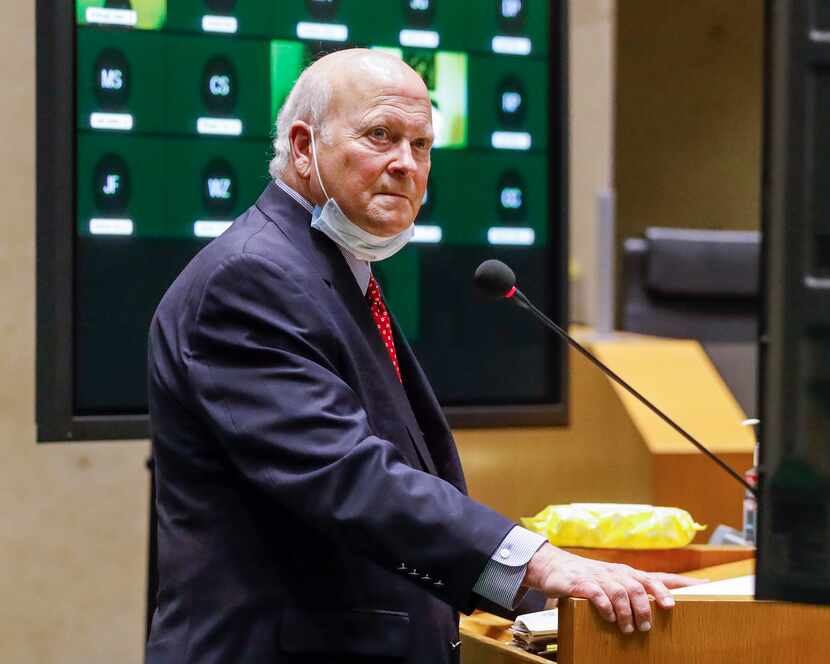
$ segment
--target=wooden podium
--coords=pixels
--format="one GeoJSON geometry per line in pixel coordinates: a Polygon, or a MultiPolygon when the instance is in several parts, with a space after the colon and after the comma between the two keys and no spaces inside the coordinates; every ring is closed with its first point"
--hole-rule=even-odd
{"type": "MultiPolygon", "coordinates": [[[[814,664],[830,662],[827,638],[830,628],[830,608],[779,602],[756,601],[747,597],[705,596],[677,597],[677,606],[669,612],[654,608],[652,630],[645,634],[622,635],[615,626],[604,621],[586,600],[568,599],[560,604],[558,663],[566,664],[632,664],[637,663],[730,664],[787,663],[814,664]]],[[[534,662],[541,664],[551,661],[522,651],[510,644],[509,621],[486,613],[478,613],[462,619],[462,664],[513,664],[517,662],[534,662]]],[[[733,578],[753,573],[755,561],[751,558],[684,573],[693,576],[715,580],[733,578]]],[[[724,553],[724,548],[712,547],[710,556],[703,553],[706,547],[694,547],[702,557],[718,560],[724,553]]],[[[668,558],[689,559],[688,549],[662,553],[668,558]]],[[[612,559],[619,560],[625,556],[624,552],[609,552],[612,559]]],[[[739,553],[738,547],[729,547],[732,556],[739,553]]],[[[744,549],[745,555],[751,555],[751,550],[744,549]]],[[[645,552],[631,552],[639,556],[645,552]]]]}

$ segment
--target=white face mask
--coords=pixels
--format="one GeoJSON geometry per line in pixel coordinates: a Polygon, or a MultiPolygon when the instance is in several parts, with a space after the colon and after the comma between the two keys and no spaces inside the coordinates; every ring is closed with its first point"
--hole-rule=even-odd
{"type": "Polygon", "coordinates": [[[327,200],[323,207],[317,206],[313,209],[311,227],[321,232],[334,242],[348,251],[357,259],[371,262],[383,260],[395,254],[407,244],[414,234],[414,224],[394,236],[388,237],[377,236],[366,231],[349,220],[336,201],[328,195],[322,181],[317,160],[313,128],[311,134],[311,142],[314,167],[322,190],[327,200]]]}

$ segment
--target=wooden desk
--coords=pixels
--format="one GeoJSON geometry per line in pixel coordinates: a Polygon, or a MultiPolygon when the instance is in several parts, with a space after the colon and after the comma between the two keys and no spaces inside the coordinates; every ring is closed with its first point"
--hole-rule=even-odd
{"type": "Polygon", "coordinates": [[[462,664],[514,664],[518,662],[530,662],[550,664],[550,661],[524,651],[510,644],[512,637],[508,629],[513,622],[485,612],[477,612],[470,616],[461,616],[461,656],[462,664]]]}
{"type": "Polygon", "coordinates": [[[603,621],[585,600],[566,600],[560,609],[559,663],[564,664],[627,664],[682,662],[686,664],[735,664],[764,662],[810,664],[825,664],[829,660],[825,634],[830,625],[830,608],[772,602],[757,602],[749,598],[705,597],[678,598],[676,607],[670,611],[655,610],[652,630],[647,634],[621,635],[615,626],[603,621]]]}
{"type": "Polygon", "coordinates": [[[754,558],[754,548],[743,546],[724,546],[690,545],[682,548],[663,550],[598,549],[578,548],[565,548],[570,552],[580,556],[602,561],[627,564],[637,569],[653,572],[685,573],[691,570],[698,570],[727,563],[748,560],[754,558]]]}
{"type": "MultiPolygon", "coordinates": [[[[672,611],[654,610],[653,629],[647,634],[622,635],[615,625],[604,622],[586,600],[568,599],[561,604],[558,661],[563,664],[663,664],[737,664],[767,662],[778,664],[826,664],[830,659],[830,649],[826,644],[826,635],[830,627],[830,608],[779,602],[759,602],[749,598],[692,596],[678,598],[672,611]]],[[[462,619],[462,664],[511,664],[517,662],[550,662],[510,646],[509,621],[481,612],[462,619]]],[[[690,576],[717,580],[747,575],[754,572],[754,559],[712,566],[691,572],[690,576]]]]}

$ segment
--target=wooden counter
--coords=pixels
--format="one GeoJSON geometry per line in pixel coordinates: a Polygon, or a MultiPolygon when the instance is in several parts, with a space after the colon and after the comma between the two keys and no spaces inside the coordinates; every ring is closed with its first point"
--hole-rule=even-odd
{"type": "MultiPolygon", "coordinates": [[[[746,597],[677,596],[677,606],[669,612],[654,608],[653,628],[648,634],[622,635],[616,626],[605,622],[585,599],[568,599],[561,602],[558,661],[563,664],[677,664],[736,664],[766,662],[778,664],[824,664],[829,660],[826,634],[830,626],[830,608],[779,602],[756,601],[746,597]]],[[[462,618],[462,664],[508,664],[518,662],[549,662],[510,645],[509,621],[483,612],[462,618]]],[[[754,572],[754,560],[750,558],[706,566],[698,570],[680,570],[692,576],[714,580],[740,577],[754,572]]],[[[729,552],[720,547],[705,552],[706,547],[696,547],[698,553],[663,552],[667,559],[678,560],[697,555],[711,563],[729,552]]]]}

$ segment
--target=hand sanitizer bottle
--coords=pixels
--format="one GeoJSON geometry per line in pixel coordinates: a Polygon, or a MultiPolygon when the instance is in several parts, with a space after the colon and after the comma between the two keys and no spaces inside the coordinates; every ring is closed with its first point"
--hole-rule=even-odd
{"type": "MultiPolygon", "coordinates": [[[[748,545],[756,545],[757,506],[757,499],[753,492],[746,490],[744,495],[743,504],[743,537],[748,545]]],[[[748,484],[757,488],[758,478],[759,446],[756,441],[753,457],[753,466],[744,472],[744,478],[748,484]]],[[[754,426],[758,424],[759,420],[753,418],[744,421],[743,424],[749,426],[754,426]]]]}

